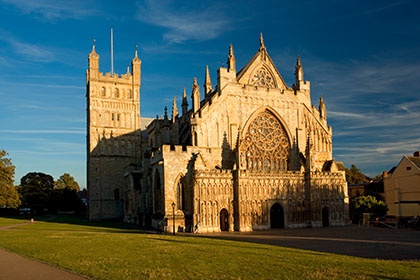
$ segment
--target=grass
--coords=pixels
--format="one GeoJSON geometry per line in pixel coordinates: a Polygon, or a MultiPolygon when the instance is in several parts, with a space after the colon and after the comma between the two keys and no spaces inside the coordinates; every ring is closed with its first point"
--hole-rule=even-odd
{"type": "MultiPolygon", "coordinates": [[[[417,279],[420,272],[420,261],[389,261],[366,259],[259,244],[196,237],[147,234],[135,229],[119,228],[118,224],[97,223],[91,226],[82,220],[70,221],[74,224],[66,224],[66,218],[59,217],[57,220],[26,225],[0,232],[0,246],[32,258],[42,260],[96,279],[417,279]]],[[[4,219],[0,218],[2,224],[4,219]]]]}
{"type": "Polygon", "coordinates": [[[17,224],[28,222],[29,222],[29,219],[23,220],[24,219],[12,218],[0,218],[0,227],[2,227],[17,224]]]}

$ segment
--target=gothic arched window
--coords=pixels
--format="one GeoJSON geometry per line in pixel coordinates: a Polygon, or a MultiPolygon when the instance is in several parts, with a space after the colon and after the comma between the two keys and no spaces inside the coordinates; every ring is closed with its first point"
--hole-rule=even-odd
{"type": "Polygon", "coordinates": [[[155,172],[154,187],[154,207],[155,213],[158,212],[159,212],[163,213],[163,196],[162,192],[161,181],[160,176],[158,171],[155,172]]]}
{"type": "Polygon", "coordinates": [[[104,87],[102,87],[101,90],[101,96],[106,96],[106,91],[104,87]]]}
{"type": "Polygon", "coordinates": [[[265,67],[262,67],[257,70],[251,75],[250,84],[257,86],[260,86],[270,88],[275,88],[275,83],[274,79],[269,70],[265,67]]]}
{"type": "Polygon", "coordinates": [[[176,185],[177,199],[177,209],[181,210],[185,210],[185,183],[185,179],[184,177],[180,177],[176,185]]]}
{"type": "Polygon", "coordinates": [[[272,172],[287,171],[288,167],[287,165],[290,149],[290,143],[285,129],[278,119],[269,111],[265,110],[259,114],[255,118],[250,124],[241,144],[241,163],[243,167],[250,171],[257,172],[272,172]]]}

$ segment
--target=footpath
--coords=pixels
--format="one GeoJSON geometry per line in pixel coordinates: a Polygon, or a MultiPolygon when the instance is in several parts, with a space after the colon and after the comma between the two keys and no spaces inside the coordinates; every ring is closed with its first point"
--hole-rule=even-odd
{"type": "MultiPolygon", "coordinates": [[[[47,279],[54,280],[86,280],[87,278],[71,272],[62,270],[51,265],[37,261],[32,260],[0,248],[0,280],[43,280],[47,279]]],[[[30,223],[28,221],[27,223],[17,224],[1,227],[0,226],[0,231],[30,223]]]]}

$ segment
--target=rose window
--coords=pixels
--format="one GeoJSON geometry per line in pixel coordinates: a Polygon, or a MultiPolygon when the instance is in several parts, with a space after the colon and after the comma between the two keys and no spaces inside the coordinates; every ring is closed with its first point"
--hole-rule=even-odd
{"type": "Polygon", "coordinates": [[[273,78],[267,69],[263,67],[262,67],[256,71],[252,76],[251,80],[251,84],[257,86],[261,86],[265,87],[274,88],[275,87],[273,78]]]}
{"type": "Polygon", "coordinates": [[[263,172],[271,172],[286,171],[289,154],[290,146],[287,134],[283,126],[273,114],[267,111],[264,111],[255,118],[250,125],[244,137],[241,147],[242,158],[244,159],[243,166],[250,171],[263,172]]]}

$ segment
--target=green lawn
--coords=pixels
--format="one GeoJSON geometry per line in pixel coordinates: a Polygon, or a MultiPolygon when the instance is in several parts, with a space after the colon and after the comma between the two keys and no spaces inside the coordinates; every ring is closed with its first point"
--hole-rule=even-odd
{"type": "MultiPolygon", "coordinates": [[[[146,234],[136,230],[127,228],[117,229],[119,225],[98,223],[91,227],[85,222],[76,222],[79,224],[67,224],[65,218],[54,222],[41,222],[22,226],[6,231],[0,231],[0,246],[30,257],[42,260],[96,279],[309,279],[417,279],[420,272],[420,261],[387,261],[366,259],[266,245],[196,237],[146,234]]],[[[0,218],[2,224],[4,219],[0,218]]]]}
{"type": "Polygon", "coordinates": [[[9,225],[18,224],[22,223],[29,222],[29,219],[23,220],[25,219],[8,218],[0,218],[0,227],[9,226],[9,225]]]}

